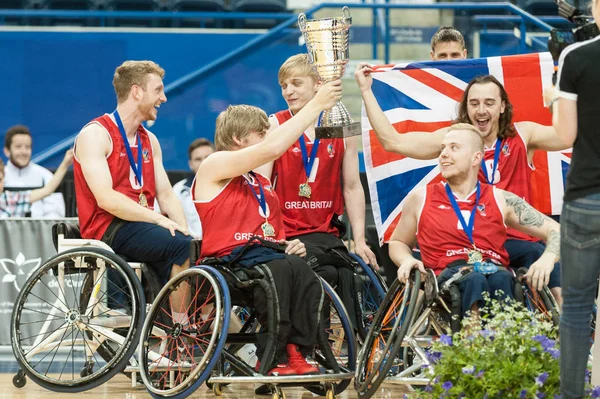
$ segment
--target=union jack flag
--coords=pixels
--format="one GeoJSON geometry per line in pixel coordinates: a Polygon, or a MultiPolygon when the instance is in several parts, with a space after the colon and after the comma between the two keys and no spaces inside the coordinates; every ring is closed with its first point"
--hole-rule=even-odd
{"type": "MultiPolygon", "coordinates": [[[[458,104],[469,81],[479,75],[493,74],[504,86],[514,107],[513,122],[530,121],[551,126],[551,115],[543,102],[543,89],[550,86],[554,65],[549,52],[523,55],[451,61],[428,62],[378,66],[373,74],[373,91],[383,111],[399,134],[411,131],[431,132],[450,125],[456,117],[458,104]]],[[[399,220],[404,199],[412,189],[441,181],[437,159],[423,161],[407,158],[384,150],[372,129],[363,106],[362,114],[363,148],[373,213],[381,243],[387,242],[399,220]]],[[[551,153],[537,151],[533,158],[535,169],[532,181],[533,206],[547,214],[560,215],[566,174],[570,163],[571,150],[551,153]]]]}

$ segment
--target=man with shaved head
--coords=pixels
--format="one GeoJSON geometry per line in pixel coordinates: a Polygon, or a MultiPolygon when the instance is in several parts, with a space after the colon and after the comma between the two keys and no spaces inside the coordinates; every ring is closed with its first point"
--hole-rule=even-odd
{"type": "Polygon", "coordinates": [[[477,311],[482,304],[483,292],[489,292],[492,298],[513,297],[512,286],[512,275],[506,270],[510,259],[504,247],[508,226],[546,241],[546,249],[540,257],[530,268],[527,274],[528,281],[540,290],[549,280],[550,274],[559,258],[560,240],[558,223],[537,211],[521,198],[509,192],[477,181],[484,148],[483,140],[478,129],[470,124],[459,123],[451,126],[441,142],[439,159],[442,177],[447,181],[414,190],[407,196],[400,221],[393,234],[389,245],[390,257],[399,268],[398,277],[400,281],[406,281],[412,269],[416,267],[423,273],[425,265],[433,270],[441,284],[462,268],[473,267],[473,271],[458,283],[462,296],[462,311],[477,311]],[[412,249],[418,239],[422,261],[415,259],[412,254],[412,249]],[[503,293],[496,294],[497,289],[503,293]]]}

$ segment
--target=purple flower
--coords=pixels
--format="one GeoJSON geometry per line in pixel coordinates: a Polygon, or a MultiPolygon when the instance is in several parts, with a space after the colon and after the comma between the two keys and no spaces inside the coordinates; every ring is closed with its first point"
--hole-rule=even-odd
{"type": "Polygon", "coordinates": [[[481,378],[484,374],[484,371],[482,370],[480,370],[475,377],[477,378],[481,378]]]}
{"type": "Polygon", "coordinates": [[[535,353],[536,352],[539,350],[535,347],[531,347],[531,352],[535,353]]]}
{"type": "Polygon", "coordinates": [[[440,337],[440,342],[445,345],[452,346],[452,337],[448,335],[442,334],[440,337]]]}
{"type": "Polygon", "coordinates": [[[554,359],[558,359],[560,356],[560,350],[555,348],[551,348],[546,351],[546,352],[550,354],[554,359]]]}
{"type": "Polygon", "coordinates": [[[545,393],[540,392],[539,391],[536,395],[537,398],[540,399],[544,399],[546,395],[545,393]]]}
{"type": "Polygon", "coordinates": [[[540,387],[544,385],[544,384],[548,378],[548,376],[549,376],[547,372],[544,372],[540,374],[535,380],[536,385],[540,386],[540,387]]]}
{"type": "Polygon", "coordinates": [[[555,346],[555,341],[550,339],[547,337],[543,335],[538,335],[533,338],[534,340],[539,342],[544,350],[545,351],[555,346]]]}
{"type": "Polygon", "coordinates": [[[522,389],[524,390],[521,390],[519,398],[521,399],[525,399],[527,394],[527,390],[526,389],[522,389]]]}
{"type": "Polygon", "coordinates": [[[466,375],[470,375],[474,374],[475,370],[475,366],[471,366],[469,367],[463,367],[462,369],[462,373],[466,375]]]}
{"type": "Polygon", "coordinates": [[[446,391],[450,390],[453,386],[452,382],[448,381],[447,381],[442,384],[442,388],[446,391]]]}
{"type": "Polygon", "coordinates": [[[484,399],[489,399],[488,394],[486,393],[483,398],[484,399]]]}
{"type": "Polygon", "coordinates": [[[592,389],[591,393],[591,397],[594,398],[600,398],[600,386],[596,386],[592,389]]]}
{"type": "Polygon", "coordinates": [[[429,392],[428,393],[433,391],[433,387],[430,385],[428,385],[424,388],[425,392],[429,392]]]}
{"type": "Polygon", "coordinates": [[[561,394],[555,394],[554,397],[554,399],[560,399],[562,398],[561,394]]]}
{"type": "Polygon", "coordinates": [[[437,351],[433,351],[428,353],[428,358],[429,362],[434,364],[438,362],[441,358],[442,357],[442,353],[437,351]]]}

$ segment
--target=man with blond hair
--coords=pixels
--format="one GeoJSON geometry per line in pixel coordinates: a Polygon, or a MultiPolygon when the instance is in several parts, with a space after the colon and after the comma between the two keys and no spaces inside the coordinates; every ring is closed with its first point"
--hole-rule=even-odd
{"type": "MultiPolygon", "coordinates": [[[[261,169],[263,174],[271,176],[275,190],[280,199],[287,237],[299,238],[307,247],[307,262],[314,270],[336,288],[355,324],[353,274],[341,256],[348,257],[348,252],[342,240],[346,228],[339,218],[346,211],[352,228],[355,252],[366,263],[377,267],[376,257],[365,242],[365,198],[359,175],[358,150],[358,137],[342,139],[315,139],[316,118],[280,158],[261,169]]],[[[280,68],[278,78],[284,98],[289,108],[269,116],[270,127],[267,140],[272,140],[271,131],[286,123],[312,100],[322,84],[319,80],[305,53],[289,57],[280,68]]]]}
{"type": "Polygon", "coordinates": [[[148,264],[164,282],[188,266],[190,237],[182,207],[172,189],[162,163],[161,147],[155,135],[142,126],[142,122],[155,120],[160,106],[167,101],[163,84],[164,70],[152,61],[126,61],[115,70],[113,84],[117,98],[117,107],[113,113],[100,116],[84,126],[75,141],[74,175],[80,227],[82,237],[104,241],[118,254],[148,264]],[[152,211],[156,200],[165,216],[152,211]]]}
{"type": "Polygon", "coordinates": [[[506,269],[509,263],[509,257],[504,247],[508,226],[546,241],[545,250],[536,262],[532,264],[526,276],[531,284],[539,290],[549,282],[550,275],[560,255],[560,236],[558,223],[537,211],[522,198],[512,193],[478,181],[478,175],[484,151],[484,145],[478,129],[469,124],[462,123],[451,126],[442,141],[438,159],[442,176],[446,181],[413,190],[406,198],[402,215],[389,243],[390,257],[398,267],[398,279],[405,282],[414,267],[425,273],[424,265],[432,269],[442,284],[465,266],[474,270],[457,284],[462,294],[462,312],[479,310],[483,300],[483,292],[488,292],[493,297],[513,297],[512,286],[512,276],[506,269]],[[412,254],[412,248],[418,239],[422,261],[416,260],[412,254]]]}

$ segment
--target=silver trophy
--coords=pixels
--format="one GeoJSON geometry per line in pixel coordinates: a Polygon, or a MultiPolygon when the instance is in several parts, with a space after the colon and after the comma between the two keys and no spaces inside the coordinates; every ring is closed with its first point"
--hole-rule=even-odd
{"type": "MultiPolygon", "coordinates": [[[[319,78],[323,82],[333,81],[342,77],[349,61],[349,31],[352,21],[348,7],[343,7],[341,17],[307,20],[305,14],[301,13],[298,18],[298,23],[306,43],[309,59],[319,78]]],[[[332,108],[323,112],[319,121],[319,126],[315,128],[316,138],[340,138],[353,136],[361,134],[360,122],[354,122],[347,109],[341,102],[337,102],[332,108]]]]}

